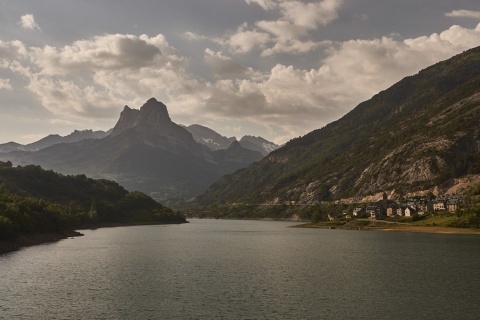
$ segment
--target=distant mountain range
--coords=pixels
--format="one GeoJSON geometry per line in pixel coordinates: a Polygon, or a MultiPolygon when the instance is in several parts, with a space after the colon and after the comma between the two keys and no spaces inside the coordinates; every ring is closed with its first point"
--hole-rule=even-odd
{"type": "Polygon", "coordinates": [[[203,204],[227,203],[262,204],[290,203],[301,204],[312,204],[327,200],[354,199],[386,192],[390,197],[399,198],[413,192],[422,193],[460,177],[480,173],[480,46],[425,69],[416,75],[405,78],[388,89],[379,93],[369,100],[360,104],[342,118],[304,136],[290,141],[283,147],[272,152],[262,160],[223,178],[208,189],[198,200],[203,204]]]}
{"type": "Polygon", "coordinates": [[[15,142],[11,142],[0,144],[0,153],[5,153],[15,151],[37,151],[44,148],[57,144],[64,143],[70,143],[88,139],[100,139],[105,137],[110,134],[111,131],[98,131],[86,130],[80,131],[76,130],[69,135],[63,137],[57,134],[52,134],[38,141],[29,144],[23,145],[15,142]]]}
{"type": "Polygon", "coordinates": [[[236,141],[236,138],[234,137],[227,138],[227,137],[221,135],[215,131],[202,125],[194,124],[184,128],[191,133],[195,141],[202,144],[206,146],[213,151],[222,149],[226,149],[230,146],[232,142],[236,141]]]}
{"type": "MultiPolygon", "coordinates": [[[[228,138],[219,134],[212,129],[196,124],[184,127],[190,132],[195,140],[211,149],[213,151],[223,149],[227,149],[232,143],[238,140],[234,137],[230,137],[228,138]]],[[[264,156],[281,147],[261,137],[247,136],[241,138],[239,142],[242,147],[251,150],[260,152],[264,156]]]]}
{"type": "Polygon", "coordinates": [[[260,144],[251,143],[247,149],[234,138],[222,144],[216,149],[196,141],[221,141],[221,135],[207,128],[196,125],[190,127],[196,138],[185,128],[172,122],[165,105],[152,98],[138,110],[125,106],[115,127],[110,132],[77,131],[66,137],[51,135],[37,142],[27,145],[12,143],[0,145],[0,159],[18,164],[34,164],[66,174],[86,174],[92,177],[113,179],[130,190],[138,190],[148,193],[158,200],[169,198],[189,198],[205,191],[208,186],[225,174],[233,172],[263,158],[268,148],[274,148],[277,146],[261,138],[255,138],[260,144]]]}

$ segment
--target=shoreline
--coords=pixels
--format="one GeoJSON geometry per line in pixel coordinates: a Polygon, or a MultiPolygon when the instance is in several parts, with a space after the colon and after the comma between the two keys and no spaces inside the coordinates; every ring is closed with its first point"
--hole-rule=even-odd
{"type": "Polygon", "coordinates": [[[381,223],[376,222],[371,225],[369,224],[364,226],[334,225],[323,225],[311,223],[303,224],[292,227],[295,228],[307,228],[330,229],[366,231],[400,232],[432,233],[441,234],[454,234],[458,235],[462,234],[469,235],[480,235],[480,229],[466,228],[461,228],[438,226],[426,226],[402,224],[390,223],[381,223]]]}
{"type": "Polygon", "coordinates": [[[74,237],[83,236],[83,234],[77,231],[71,230],[73,231],[67,231],[55,233],[39,233],[28,235],[24,235],[10,239],[6,240],[0,240],[0,255],[20,250],[21,248],[33,246],[43,244],[56,242],[65,239],[74,237]]]}
{"type": "Polygon", "coordinates": [[[180,221],[182,222],[158,223],[102,223],[98,225],[83,225],[78,227],[74,230],[66,230],[61,232],[39,233],[28,235],[24,235],[5,240],[0,240],[0,255],[19,250],[26,247],[56,242],[69,238],[83,236],[85,235],[76,230],[95,230],[101,228],[126,227],[131,226],[156,225],[183,224],[189,221],[180,221]]]}

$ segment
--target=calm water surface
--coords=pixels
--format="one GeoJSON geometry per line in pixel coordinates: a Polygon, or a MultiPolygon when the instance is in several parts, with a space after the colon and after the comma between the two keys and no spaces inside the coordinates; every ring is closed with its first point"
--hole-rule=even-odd
{"type": "Polygon", "coordinates": [[[294,223],[278,222],[206,220],[191,220],[191,224],[164,226],[147,226],[112,228],[83,231],[86,236],[29,248],[0,256],[0,319],[403,319],[480,319],[480,236],[305,229],[287,228],[294,223]]]}

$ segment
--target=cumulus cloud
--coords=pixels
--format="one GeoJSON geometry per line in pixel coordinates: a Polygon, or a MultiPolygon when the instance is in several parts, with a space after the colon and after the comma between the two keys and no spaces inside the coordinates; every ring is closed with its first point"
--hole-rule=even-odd
{"type": "Polygon", "coordinates": [[[273,20],[260,20],[250,24],[244,23],[235,30],[228,31],[221,37],[208,37],[188,31],[183,34],[184,38],[191,41],[208,40],[223,46],[235,54],[244,54],[259,50],[264,57],[282,53],[293,54],[304,54],[320,47],[323,43],[311,39],[311,33],[319,27],[327,24],[338,18],[338,12],[344,0],[326,0],[311,2],[296,0],[244,0],[248,4],[256,4],[266,11],[270,11],[278,17],[273,20]]]}
{"type": "Polygon", "coordinates": [[[362,101],[387,88],[407,75],[411,75],[430,65],[450,57],[467,49],[480,45],[480,23],[476,28],[471,29],[454,26],[440,33],[401,41],[390,37],[367,40],[353,40],[336,43],[330,47],[328,54],[318,69],[305,70],[297,69],[292,66],[277,65],[260,80],[247,79],[218,81],[209,86],[208,98],[203,104],[206,108],[203,112],[214,116],[243,118],[275,128],[280,128],[292,137],[320,127],[340,117],[362,101]]]}
{"type": "Polygon", "coordinates": [[[226,42],[232,52],[239,53],[246,53],[251,51],[255,48],[259,48],[263,49],[268,43],[272,41],[271,37],[268,33],[262,32],[255,30],[249,30],[247,24],[244,24],[238,28],[237,31],[232,34],[227,38],[226,42]]]}
{"type": "Polygon", "coordinates": [[[276,10],[278,17],[276,20],[262,20],[258,21],[251,27],[245,24],[239,27],[236,32],[227,35],[225,40],[232,52],[239,53],[246,53],[256,49],[262,50],[262,56],[268,56],[279,53],[298,54],[309,52],[317,48],[321,44],[309,38],[311,31],[316,30],[320,25],[325,25],[338,18],[338,11],[344,0],[327,0],[312,2],[307,2],[296,0],[245,0],[248,4],[253,3],[257,4],[265,10],[271,11],[276,10]]]}
{"type": "Polygon", "coordinates": [[[131,35],[124,35],[117,34],[111,35],[96,36],[92,39],[76,41],[72,45],[59,48],[48,46],[34,50],[36,63],[41,66],[44,73],[52,75],[69,73],[74,71],[93,70],[97,71],[102,70],[107,70],[134,69],[153,66],[164,65],[168,63],[175,63],[175,53],[173,49],[169,47],[164,37],[161,35],[151,38],[144,35],[139,37],[131,35]]]}
{"type": "Polygon", "coordinates": [[[0,79],[0,90],[6,90],[13,91],[13,88],[10,83],[10,79],[0,79]]]}
{"type": "Polygon", "coordinates": [[[26,14],[20,17],[19,24],[25,29],[33,30],[36,29],[40,30],[40,28],[38,24],[37,24],[33,15],[34,14],[26,14]]]}
{"type": "MultiPolygon", "coordinates": [[[[359,39],[331,44],[318,68],[306,70],[280,64],[262,73],[243,66],[220,51],[205,49],[203,59],[217,76],[212,82],[199,81],[189,72],[187,60],[161,36],[104,35],[78,41],[63,47],[46,46],[42,48],[27,47],[19,41],[0,42],[0,67],[24,76],[28,82],[27,89],[36,94],[45,108],[56,114],[58,118],[72,121],[76,117],[88,119],[115,117],[125,104],[135,107],[142,105],[145,100],[153,96],[167,104],[172,115],[200,123],[206,123],[205,119],[212,121],[245,121],[266,127],[280,137],[294,137],[320,127],[340,117],[359,103],[407,76],[415,73],[432,64],[480,44],[480,24],[472,29],[454,26],[437,34],[402,40],[392,37],[365,40],[359,39]]],[[[8,86],[9,82],[3,81],[3,87],[8,86]]]]}
{"type": "Polygon", "coordinates": [[[317,28],[320,25],[325,25],[334,20],[337,19],[338,15],[337,11],[343,2],[342,0],[324,0],[324,1],[308,3],[304,3],[300,1],[288,1],[280,3],[279,5],[281,9],[285,20],[289,21],[296,26],[302,27],[308,30],[317,28]]]}
{"type": "Polygon", "coordinates": [[[113,35],[105,35],[77,41],[70,45],[62,47],[45,46],[41,48],[35,47],[26,48],[20,41],[0,42],[0,66],[23,76],[29,80],[27,88],[38,96],[44,107],[57,115],[72,116],[87,118],[112,117],[112,111],[117,110],[127,103],[132,101],[139,104],[152,96],[168,101],[178,93],[188,92],[195,81],[188,77],[185,70],[186,63],[182,57],[178,55],[176,49],[170,46],[163,35],[151,37],[144,35],[138,36],[117,34],[113,35]]]}
{"type": "Polygon", "coordinates": [[[451,17],[462,17],[471,18],[480,19],[480,11],[462,10],[454,10],[450,12],[445,14],[446,16],[451,17]]]}

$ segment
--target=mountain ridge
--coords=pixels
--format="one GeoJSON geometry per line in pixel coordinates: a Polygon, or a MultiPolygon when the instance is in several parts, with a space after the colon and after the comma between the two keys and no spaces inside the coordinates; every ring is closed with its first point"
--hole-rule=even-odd
{"type": "Polygon", "coordinates": [[[111,134],[102,139],[84,140],[72,143],[55,144],[35,152],[18,151],[0,154],[1,159],[18,164],[37,164],[64,174],[85,174],[94,178],[107,178],[115,181],[130,190],[136,190],[148,193],[158,200],[169,198],[190,198],[202,192],[212,183],[223,175],[230,173],[262,158],[262,154],[242,147],[224,151],[222,156],[211,151],[207,147],[196,142],[186,129],[171,121],[166,106],[152,97],[139,109],[124,108],[111,134]]]}
{"type": "Polygon", "coordinates": [[[0,153],[5,153],[15,151],[37,151],[42,149],[56,144],[65,143],[71,143],[76,142],[87,139],[102,139],[110,134],[111,130],[105,131],[97,130],[99,131],[94,131],[90,129],[85,130],[75,130],[70,134],[65,136],[61,136],[57,134],[51,134],[35,142],[24,145],[15,142],[11,142],[0,144],[0,153]]]}
{"type": "Polygon", "coordinates": [[[416,75],[407,77],[359,105],[340,119],[289,142],[283,147],[272,152],[261,161],[234,174],[224,177],[197,199],[203,204],[224,203],[282,203],[288,201],[310,204],[322,201],[363,196],[385,191],[400,197],[410,191],[429,189],[449,179],[467,174],[480,172],[480,118],[480,48],[475,48],[425,69],[416,75]]]}

